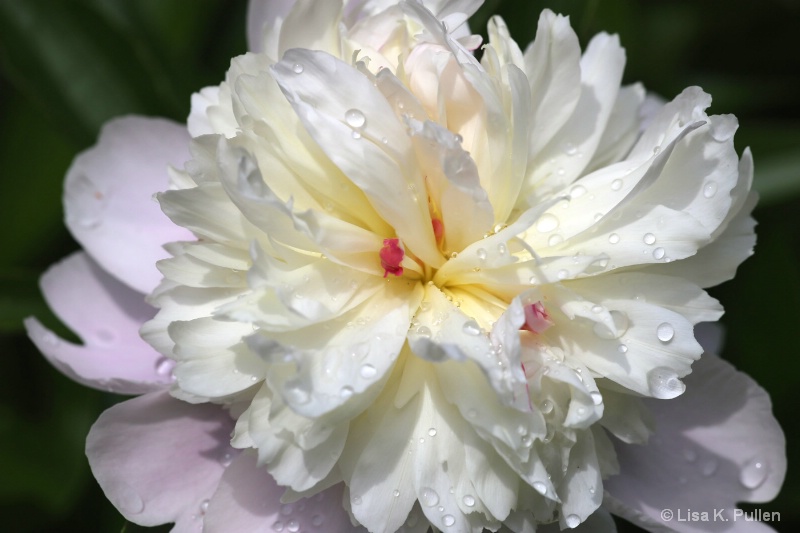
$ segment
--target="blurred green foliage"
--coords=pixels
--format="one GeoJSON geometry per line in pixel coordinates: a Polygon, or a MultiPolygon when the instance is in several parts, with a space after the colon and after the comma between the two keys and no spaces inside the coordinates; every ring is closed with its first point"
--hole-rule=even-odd
{"type": "MultiPolygon", "coordinates": [[[[4,531],[138,531],[136,526],[125,524],[94,483],[83,455],[83,440],[97,414],[121,398],[76,385],[50,367],[24,335],[21,319],[32,314],[59,329],[38,292],[37,278],[50,264],[77,248],[62,224],[61,183],[72,157],[95,142],[100,126],[111,117],[130,113],[165,116],[182,122],[189,113],[189,94],[206,85],[219,84],[231,58],[245,51],[244,27],[246,3],[241,0],[0,0],[0,211],[3,245],[0,255],[0,505],[4,531]]],[[[800,425],[794,421],[794,371],[799,369],[792,336],[800,318],[800,160],[800,57],[795,39],[800,23],[800,5],[792,0],[586,0],[488,0],[471,23],[480,32],[491,14],[500,13],[523,48],[533,38],[539,13],[544,6],[569,15],[583,45],[597,32],[619,33],[629,56],[625,82],[642,81],[648,89],[670,99],[688,85],[700,85],[714,96],[713,113],[736,113],[742,126],[736,137],[738,150],[751,145],[756,161],[755,187],[763,196],[755,216],[760,221],[757,254],[741,268],[737,279],[712,291],[726,306],[727,341],[723,355],[758,380],[772,394],[776,414],[787,433],[790,470],[784,490],[777,500],[758,508],[781,512],[780,530],[789,531],[800,525],[800,480],[792,468],[800,459],[800,425]]]]}

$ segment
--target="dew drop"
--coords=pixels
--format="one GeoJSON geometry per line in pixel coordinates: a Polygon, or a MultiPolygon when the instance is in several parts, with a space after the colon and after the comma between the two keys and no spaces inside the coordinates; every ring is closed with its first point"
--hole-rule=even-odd
{"type": "Polygon", "coordinates": [[[542,495],[546,494],[547,490],[547,486],[542,481],[537,481],[532,484],[532,485],[535,490],[542,495]]]}
{"type": "Polygon", "coordinates": [[[599,405],[603,403],[603,399],[602,394],[598,391],[592,391],[590,394],[592,400],[594,404],[595,405],[599,405]]]}
{"type": "Polygon", "coordinates": [[[740,481],[745,488],[750,489],[755,489],[762,485],[766,479],[767,475],[767,467],[766,463],[760,460],[752,459],[745,465],[740,474],[740,481]]]}
{"type": "Polygon", "coordinates": [[[663,248],[659,247],[653,250],[653,257],[657,260],[661,260],[665,255],[665,251],[663,248]]]}
{"type": "Polygon", "coordinates": [[[172,371],[174,367],[174,361],[170,359],[165,357],[160,357],[156,362],[156,373],[161,376],[165,376],[169,375],[172,371]]]}
{"type": "Polygon", "coordinates": [[[650,233],[646,233],[643,238],[643,242],[648,245],[652,245],[656,242],[656,238],[654,234],[650,233]]]}
{"type": "Polygon", "coordinates": [[[292,69],[295,74],[301,74],[304,72],[304,68],[302,64],[296,63],[295,62],[292,69]]]}
{"type": "Polygon", "coordinates": [[[620,242],[620,237],[617,233],[613,233],[609,235],[608,239],[609,243],[614,244],[616,244],[620,242]]]}
{"type": "Polygon", "coordinates": [[[611,188],[613,191],[617,191],[621,189],[623,185],[623,181],[620,179],[614,179],[611,184],[611,188]]]}
{"type": "Polygon", "coordinates": [[[140,514],[144,509],[145,505],[143,500],[140,495],[136,492],[134,488],[123,481],[121,482],[116,491],[117,499],[117,504],[121,510],[127,514],[140,514]]]}
{"type": "Polygon", "coordinates": [[[474,497],[470,495],[465,495],[463,498],[463,503],[468,507],[472,507],[475,505],[476,501],[474,497]]]}
{"type": "Polygon", "coordinates": [[[463,332],[468,335],[475,336],[480,335],[481,329],[477,323],[474,319],[470,319],[465,322],[462,327],[463,332]]]}
{"type": "Polygon", "coordinates": [[[571,189],[569,193],[572,199],[578,198],[582,196],[587,192],[586,188],[581,185],[576,185],[571,189]]]}
{"type": "Polygon", "coordinates": [[[220,459],[220,464],[224,467],[229,467],[233,460],[233,454],[229,452],[225,452],[220,459]]]}
{"type": "Polygon", "coordinates": [[[284,525],[282,521],[277,521],[272,524],[272,530],[278,532],[282,532],[284,529],[284,525]]]}
{"type": "Polygon", "coordinates": [[[628,346],[625,344],[620,344],[618,347],[618,352],[623,354],[628,352],[628,346]]]}
{"type": "Polygon", "coordinates": [[[566,517],[565,518],[565,523],[569,528],[573,528],[573,529],[577,527],[581,524],[581,518],[574,514],[571,514],[566,517]]]}
{"type": "Polygon", "coordinates": [[[553,410],[554,406],[552,401],[548,400],[544,400],[541,404],[540,408],[542,412],[542,413],[547,414],[551,413],[553,410]]]}
{"type": "Polygon", "coordinates": [[[428,507],[432,507],[436,506],[439,502],[439,497],[436,491],[430,488],[424,487],[421,492],[420,497],[421,502],[428,507]]]}
{"type": "Polygon", "coordinates": [[[659,154],[661,150],[661,147],[659,146],[655,146],[653,149],[653,153],[655,154],[659,154]]]}
{"type": "Polygon", "coordinates": [[[362,499],[360,496],[356,496],[351,499],[351,503],[355,505],[359,505],[362,503],[362,499]]]}
{"type": "Polygon", "coordinates": [[[433,437],[437,435],[437,430],[434,428],[430,428],[428,431],[428,435],[431,437],[433,437]]]}
{"type": "Polygon", "coordinates": [[[658,367],[649,371],[647,375],[648,386],[651,393],[656,399],[671,399],[676,397],[683,393],[685,389],[684,383],[679,379],[677,374],[672,369],[664,367],[658,367]]]}
{"type": "Polygon", "coordinates": [[[569,271],[565,269],[561,269],[557,274],[557,276],[559,280],[563,280],[569,277],[569,271]]]}
{"type": "Polygon", "coordinates": [[[426,326],[420,326],[416,329],[416,333],[421,337],[426,338],[430,338],[432,334],[431,329],[426,326]]]}
{"type": "Polygon", "coordinates": [[[718,468],[718,463],[716,459],[713,458],[706,461],[701,467],[701,474],[705,477],[709,477],[713,476],[716,472],[718,468]]]}
{"type": "Polygon", "coordinates": [[[295,385],[286,389],[286,395],[289,402],[300,405],[306,404],[310,401],[310,397],[309,392],[299,386],[295,385]]]}
{"type": "Polygon", "coordinates": [[[570,143],[565,143],[563,146],[563,151],[566,155],[571,156],[573,156],[577,154],[578,150],[576,146],[574,144],[570,143]]]}
{"type": "Polygon", "coordinates": [[[345,386],[340,389],[340,397],[344,399],[350,398],[354,393],[354,389],[349,386],[345,386]]]}
{"type": "Polygon", "coordinates": [[[551,246],[556,246],[561,243],[563,242],[563,237],[559,234],[554,234],[549,237],[548,241],[548,245],[551,246]]]}
{"type": "Polygon", "coordinates": [[[363,364],[360,369],[360,376],[365,379],[369,379],[375,376],[377,372],[375,367],[370,364],[363,364]]]}
{"type": "Polygon", "coordinates": [[[567,173],[566,172],[564,168],[559,168],[556,173],[557,173],[558,176],[563,176],[567,173]]]}
{"type": "Polygon", "coordinates": [[[354,140],[358,140],[362,138],[362,134],[357,131],[353,131],[351,135],[354,140]]]}
{"type": "Polygon", "coordinates": [[[400,491],[396,489],[395,489],[392,494],[394,495],[392,496],[396,498],[400,496],[400,491]]]}
{"type": "Polygon", "coordinates": [[[454,525],[456,520],[453,516],[448,514],[448,515],[443,516],[443,523],[446,527],[450,527],[454,525]]]}
{"type": "Polygon", "coordinates": [[[505,243],[499,243],[497,247],[498,253],[501,255],[505,255],[507,252],[507,247],[505,243]]]}
{"type": "Polygon", "coordinates": [[[479,248],[476,253],[479,260],[484,261],[487,259],[487,251],[483,248],[479,248]]]}
{"type": "Polygon", "coordinates": [[[592,310],[593,313],[598,314],[602,312],[603,312],[604,308],[602,306],[598,305],[594,305],[591,310],[592,310]]]}
{"type": "Polygon", "coordinates": [[[345,119],[348,125],[354,128],[363,128],[366,123],[366,118],[364,114],[360,110],[356,109],[349,109],[345,114],[345,119]]]}
{"type": "Polygon", "coordinates": [[[287,516],[291,515],[293,511],[293,506],[290,504],[282,504],[280,507],[280,514],[287,516]]]}
{"type": "Polygon", "coordinates": [[[209,506],[210,502],[208,499],[206,499],[202,501],[200,506],[201,512],[201,513],[205,514],[209,506]]]}
{"type": "Polygon", "coordinates": [[[287,530],[291,533],[296,533],[298,532],[300,528],[299,523],[295,520],[291,520],[287,525],[287,530]]]}
{"type": "Polygon", "coordinates": [[[718,188],[717,183],[713,181],[709,181],[704,185],[703,192],[704,197],[709,199],[713,197],[716,193],[718,188]]]}
{"type": "Polygon", "coordinates": [[[552,231],[558,227],[559,223],[558,218],[551,214],[546,213],[540,217],[536,225],[537,230],[542,233],[546,233],[552,231]]]}
{"type": "Polygon", "coordinates": [[[319,514],[315,514],[312,518],[311,522],[314,527],[319,527],[323,524],[324,520],[323,516],[319,514]]]}
{"type": "Polygon", "coordinates": [[[664,343],[670,342],[673,338],[675,333],[673,326],[669,323],[665,322],[658,325],[657,330],[657,336],[660,341],[664,343]]]}
{"type": "Polygon", "coordinates": [[[609,340],[618,338],[627,331],[629,323],[627,315],[619,311],[610,311],[609,314],[613,322],[613,331],[607,324],[600,322],[596,322],[593,327],[593,332],[599,337],[603,339],[609,340]]]}

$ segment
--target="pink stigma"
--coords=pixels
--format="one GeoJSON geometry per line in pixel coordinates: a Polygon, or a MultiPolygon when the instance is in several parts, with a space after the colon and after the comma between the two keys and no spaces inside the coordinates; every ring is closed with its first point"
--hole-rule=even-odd
{"type": "Polygon", "coordinates": [[[396,276],[401,276],[403,273],[403,269],[400,265],[404,257],[404,251],[399,245],[399,239],[395,238],[390,239],[384,239],[382,248],[379,253],[381,261],[381,265],[384,269],[384,278],[386,278],[390,273],[396,276]]]}
{"type": "Polygon", "coordinates": [[[437,244],[441,244],[444,234],[444,224],[440,219],[434,218],[432,220],[432,226],[435,238],[437,244]]]}
{"type": "Polygon", "coordinates": [[[525,318],[525,322],[520,329],[531,331],[536,334],[541,334],[555,323],[550,318],[543,304],[540,301],[524,306],[525,318]]]}

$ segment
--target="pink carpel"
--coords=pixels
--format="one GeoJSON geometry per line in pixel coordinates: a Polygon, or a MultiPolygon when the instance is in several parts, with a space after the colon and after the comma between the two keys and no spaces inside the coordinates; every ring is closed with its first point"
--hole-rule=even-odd
{"type": "Polygon", "coordinates": [[[441,245],[443,240],[444,234],[444,224],[440,219],[436,218],[432,218],[432,227],[435,238],[437,245],[441,245]]]}
{"type": "Polygon", "coordinates": [[[536,334],[540,334],[542,333],[554,324],[541,301],[540,301],[524,306],[525,322],[520,329],[530,331],[536,334]]]}
{"type": "Polygon", "coordinates": [[[384,269],[384,279],[391,273],[396,276],[401,276],[403,273],[403,269],[400,265],[402,262],[405,254],[403,249],[399,246],[399,239],[396,238],[384,239],[382,248],[379,253],[381,265],[384,269]]]}

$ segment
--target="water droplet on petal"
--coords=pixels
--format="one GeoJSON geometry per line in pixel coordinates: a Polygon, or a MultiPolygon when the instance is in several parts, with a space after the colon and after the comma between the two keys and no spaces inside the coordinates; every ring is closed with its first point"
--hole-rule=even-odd
{"type": "Polygon", "coordinates": [[[549,400],[544,400],[541,404],[540,408],[542,412],[542,413],[547,414],[551,413],[553,410],[553,406],[554,408],[553,402],[549,400]]]}
{"type": "Polygon", "coordinates": [[[654,248],[652,256],[657,260],[661,260],[665,255],[665,251],[663,248],[659,247],[655,249],[654,248]]]}
{"type": "Polygon", "coordinates": [[[618,352],[621,353],[627,353],[628,349],[628,346],[624,344],[620,344],[618,347],[618,352]]]}
{"type": "Polygon", "coordinates": [[[487,257],[487,252],[484,248],[479,248],[476,253],[480,261],[485,261],[487,257]]]}
{"type": "Polygon", "coordinates": [[[566,155],[571,156],[572,156],[576,155],[578,151],[577,147],[573,144],[568,142],[563,145],[563,151],[566,155]]]}
{"type": "Polygon", "coordinates": [[[431,329],[426,326],[420,326],[416,329],[416,333],[421,337],[426,338],[430,338],[432,334],[431,329]]]}
{"type": "Polygon", "coordinates": [[[354,128],[363,128],[366,123],[366,118],[364,114],[360,110],[356,109],[349,109],[345,114],[345,119],[348,125],[354,128]]]}
{"type": "Polygon", "coordinates": [[[665,322],[658,325],[657,330],[657,337],[661,342],[666,343],[672,340],[675,332],[673,326],[669,323],[665,322]]]}
{"type": "Polygon", "coordinates": [[[532,485],[535,490],[540,494],[542,495],[546,494],[547,490],[547,486],[543,482],[539,481],[535,481],[532,485]]]}
{"type": "Polygon", "coordinates": [[[396,489],[392,493],[394,497],[399,497],[400,495],[400,491],[396,489]]]}
{"type": "Polygon", "coordinates": [[[497,247],[498,253],[501,255],[505,255],[507,252],[507,247],[505,243],[499,243],[497,247]]]}
{"type": "Polygon", "coordinates": [[[295,62],[292,69],[295,74],[300,74],[304,72],[304,68],[302,64],[296,63],[295,62]]]}
{"type": "Polygon", "coordinates": [[[453,516],[448,514],[448,515],[443,516],[443,520],[442,518],[443,523],[446,527],[450,527],[454,525],[456,520],[453,516]]]}
{"type": "Polygon", "coordinates": [[[705,477],[709,477],[713,476],[716,472],[719,465],[717,459],[711,458],[704,463],[701,467],[701,474],[705,477]]]}
{"type": "Polygon", "coordinates": [[[354,393],[354,389],[349,386],[345,386],[340,389],[340,397],[344,399],[350,398],[354,393]]]}
{"type": "Polygon", "coordinates": [[[474,497],[470,495],[465,495],[463,498],[463,503],[468,507],[472,507],[475,505],[476,501],[474,497]]]}
{"type": "Polygon", "coordinates": [[[287,525],[287,530],[291,533],[296,533],[298,532],[300,528],[299,523],[295,520],[291,520],[287,525]]]}
{"type": "Polygon", "coordinates": [[[370,364],[363,364],[360,370],[360,376],[365,379],[369,379],[375,376],[377,372],[375,367],[370,364]]]}
{"type": "Polygon", "coordinates": [[[587,192],[586,188],[581,185],[576,185],[571,189],[569,193],[572,199],[578,198],[582,196],[587,192]]]}
{"type": "Polygon", "coordinates": [[[287,387],[286,392],[287,400],[291,403],[302,405],[308,403],[310,400],[310,396],[308,391],[297,385],[287,387]]]}
{"type": "Polygon", "coordinates": [[[623,181],[620,179],[614,179],[611,184],[611,188],[613,191],[617,191],[621,189],[623,185],[623,181]]]}
{"type": "Polygon", "coordinates": [[[547,233],[557,228],[559,224],[558,218],[551,214],[546,213],[540,217],[536,225],[537,230],[542,233],[547,233]]]}
{"type": "Polygon", "coordinates": [[[599,405],[603,402],[603,398],[601,393],[598,391],[592,391],[590,394],[592,400],[594,404],[595,405],[599,405]]]}
{"type": "Polygon", "coordinates": [[[629,323],[627,316],[623,313],[615,310],[616,311],[610,311],[609,314],[613,322],[613,330],[607,324],[602,322],[595,322],[593,328],[593,332],[599,337],[603,339],[609,340],[618,338],[624,334],[628,329],[629,323]]]}
{"type": "Polygon", "coordinates": [[[428,435],[432,437],[436,436],[437,434],[437,430],[434,428],[430,428],[428,431],[428,435]]]}
{"type": "Polygon", "coordinates": [[[563,280],[569,277],[569,271],[568,271],[565,269],[561,269],[557,274],[557,276],[559,280],[563,280]]]}
{"type": "Polygon", "coordinates": [[[284,529],[284,525],[282,521],[275,521],[272,526],[272,530],[278,532],[282,532],[284,529]]]}
{"type": "Polygon", "coordinates": [[[362,499],[360,496],[356,496],[351,499],[351,503],[355,505],[359,505],[362,503],[362,499]]]}
{"type": "Polygon", "coordinates": [[[643,238],[643,242],[648,245],[651,245],[655,243],[656,239],[655,235],[651,233],[646,233],[643,238]]]}
{"type": "Polygon", "coordinates": [[[560,234],[554,234],[549,237],[548,241],[548,245],[551,246],[557,246],[557,245],[562,243],[564,239],[563,238],[560,234]]]}
{"type": "Polygon", "coordinates": [[[156,362],[156,373],[161,376],[166,376],[170,374],[174,368],[175,362],[171,359],[164,357],[160,357],[156,362]]]}
{"type": "Polygon", "coordinates": [[[685,385],[678,377],[677,373],[670,368],[662,367],[658,367],[648,372],[647,378],[649,389],[653,397],[660,399],[671,399],[676,397],[683,393],[685,389],[685,385]]]}
{"type": "Polygon", "coordinates": [[[620,237],[617,233],[613,233],[609,235],[608,239],[609,243],[614,244],[616,244],[620,242],[620,237]]]}
{"type": "Polygon", "coordinates": [[[594,305],[591,310],[592,310],[593,313],[597,314],[601,313],[604,309],[602,306],[598,305],[594,305]]]}
{"type": "Polygon", "coordinates": [[[752,459],[744,466],[740,474],[740,481],[744,487],[751,490],[760,487],[765,482],[768,473],[767,464],[763,461],[752,459]]]}
{"type": "Polygon", "coordinates": [[[704,185],[703,192],[704,197],[709,199],[713,197],[716,193],[718,188],[717,183],[713,181],[709,181],[704,185]]]}
{"type": "Polygon", "coordinates": [[[420,496],[420,500],[425,506],[430,507],[436,506],[439,502],[439,497],[435,490],[430,488],[424,487],[421,492],[420,496]]]}
{"type": "Polygon", "coordinates": [[[311,522],[314,527],[319,527],[323,524],[324,520],[323,516],[319,514],[315,514],[312,518],[311,522]]]}
{"type": "Polygon", "coordinates": [[[565,517],[565,524],[570,528],[574,528],[578,527],[581,523],[581,518],[576,515],[572,514],[565,517]]]}
{"type": "Polygon", "coordinates": [[[465,322],[462,327],[463,332],[468,335],[475,336],[480,335],[481,329],[477,323],[474,319],[470,319],[465,322]]]}
{"type": "Polygon", "coordinates": [[[140,514],[144,509],[145,505],[143,500],[133,487],[122,481],[120,481],[115,492],[117,499],[117,503],[121,511],[125,512],[127,514],[140,514]]]}

